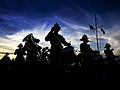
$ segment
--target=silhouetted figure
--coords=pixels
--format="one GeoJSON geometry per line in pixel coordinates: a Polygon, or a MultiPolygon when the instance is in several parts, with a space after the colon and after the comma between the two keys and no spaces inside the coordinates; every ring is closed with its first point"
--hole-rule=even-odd
{"type": "Polygon", "coordinates": [[[8,66],[10,63],[10,59],[9,55],[8,57],[9,53],[4,54],[6,55],[1,59],[1,71],[4,72],[8,72],[8,68],[9,70],[8,66]]]}
{"type": "Polygon", "coordinates": [[[10,58],[9,55],[8,57],[9,53],[4,54],[6,55],[1,59],[1,62],[5,63],[9,63],[10,62],[10,58]]]}
{"type": "MultiPolygon", "coordinates": [[[[106,56],[105,60],[108,64],[108,70],[110,78],[111,79],[119,78],[115,76],[119,73],[117,73],[119,71],[115,71],[119,69],[115,67],[117,67],[117,64],[115,60],[115,56],[113,52],[114,49],[110,49],[111,47],[112,46],[108,43],[107,42],[104,48],[106,48],[104,51],[104,52],[106,56]]],[[[120,74],[119,74],[119,75],[120,75],[120,74]]]]}
{"type": "Polygon", "coordinates": [[[61,27],[60,28],[59,24],[55,23],[57,24],[53,24],[55,25],[51,28],[51,30],[45,38],[46,41],[50,41],[51,46],[50,57],[50,62],[52,63],[50,63],[52,67],[52,69],[59,69],[57,68],[61,67],[62,61],[61,63],[60,57],[61,59],[60,54],[63,48],[63,45],[68,46],[70,46],[70,43],[66,42],[63,36],[57,33],[60,31],[61,27]]]}
{"type": "Polygon", "coordinates": [[[82,37],[82,39],[79,39],[84,42],[80,44],[80,52],[83,54],[89,55],[93,55],[93,51],[89,44],[86,44],[90,41],[88,39],[90,38],[86,37],[88,36],[84,34],[82,37]]]}
{"type": "Polygon", "coordinates": [[[38,39],[34,38],[34,37],[32,33],[28,35],[23,39],[23,42],[25,42],[24,49],[26,52],[27,50],[27,55],[26,59],[27,63],[27,68],[28,66],[27,70],[31,71],[35,71],[38,69],[34,67],[37,67],[39,65],[37,65],[39,60],[40,60],[41,53],[41,49],[42,47],[37,44],[41,41],[38,39]]]}
{"type": "Polygon", "coordinates": [[[20,44],[16,47],[20,47],[19,48],[15,50],[14,55],[17,55],[15,59],[15,61],[14,65],[17,72],[23,72],[25,69],[25,60],[24,55],[26,55],[24,48],[23,50],[23,46],[24,45],[20,44]]]}
{"type": "Polygon", "coordinates": [[[113,52],[114,49],[110,49],[111,47],[112,46],[108,43],[107,42],[104,48],[107,48],[104,50],[105,56],[106,54],[106,59],[109,64],[111,64],[115,62],[115,56],[113,52]]]}
{"type": "Polygon", "coordinates": [[[24,55],[26,55],[25,50],[24,52],[23,46],[24,45],[20,44],[16,47],[20,47],[19,48],[15,50],[14,55],[17,55],[15,59],[16,62],[21,62],[21,63],[25,61],[24,55]]]}
{"type": "Polygon", "coordinates": [[[83,59],[84,60],[80,63],[87,64],[89,63],[91,58],[92,58],[93,54],[93,51],[89,44],[86,44],[90,41],[88,39],[90,38],[86,37],[88,36],[84,34],[80,40],[81,41],[82,41],[84,42],[80,44],[80,52],[79,57],[83,59]]]}
{"type": "Polygon", "coordinates": [[[93,51],[92,49],[88,43],[90,41],[88,39],[90,39],[87,37],[87,35],[84,34],[80,40],[80,41],[83,41],[83,43],[80,44],[80,54],[78,55],[79,56],[79,59],[81,63],[81,69],[83,76],[85,76],[85,78],[87,78],[90,77],[91,78],[92,75],[89,74],[93,74],[91,73],[92,70],[90,69],[94,66],[92,66],[93,63],[92,63],[93,51]],[[92,66],[92,67],[91,67],[92,66]],[[86,76],[87,75],[87,76],[86,76]]]}

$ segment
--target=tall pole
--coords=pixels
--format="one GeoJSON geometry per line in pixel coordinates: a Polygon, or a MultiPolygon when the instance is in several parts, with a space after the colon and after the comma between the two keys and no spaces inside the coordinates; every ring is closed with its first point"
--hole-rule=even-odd
{"type": "Polygon", "coordinates": [[[99,46],[98,37],[97,26],[97,22],[96,13],[95,16],[95,25],[96,35],[97,47],[98,53],[99,51],[99,46]]]}

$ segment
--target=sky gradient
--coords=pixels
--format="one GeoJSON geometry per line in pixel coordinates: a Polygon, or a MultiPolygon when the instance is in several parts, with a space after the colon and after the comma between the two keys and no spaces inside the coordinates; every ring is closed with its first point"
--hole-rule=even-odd
{"type": "Polygon", "coordinates": [[[118,0],[89,0],[0,0],[0,52],[14,52],[17,47],[18,43],[23,43],[22,40],[27,34],[32,33],[36,38],[40,39],[40,45],[43,47],[50,46],[49,42],[45,42],[44,38],[50,30],[53,25],[57,22],[61,26],[62,30],[60,32],[66,39],[66,41],[70,42],[71,40],[71,44],[75,47],[75,50],[79,51],[79,46],[81,42],[80,39],[81,38],[83,34],[85,34],[89,36],[91,42],[89,43],[93,49],[94,50],[96,50],[96,43],[95,36],[91,30],[89,28],[89,24],[93,25],[94,27],[94,14],[98,15],[97,16],[97,20],[98,26],[102,26],[106,32],[105,36],[98,28],[99,39],[99,43],[101,52],[103,51],[105,43],[107,42],[110,43],[115,50],[114,51],[115,54],[120,54],[120,4],[119,6],[120,1],[118,0]]]}

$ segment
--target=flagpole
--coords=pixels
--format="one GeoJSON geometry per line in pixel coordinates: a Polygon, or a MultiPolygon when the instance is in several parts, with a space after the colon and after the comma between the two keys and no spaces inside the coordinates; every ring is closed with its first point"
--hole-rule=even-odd
{"type": "Polygon", "coordinates": [[[97,22],[96,13],[95,16],[95,25],[96,35],[97,47],[98,53],[99,51],[99,46],[98,37],[97,26],[97,22]]]}

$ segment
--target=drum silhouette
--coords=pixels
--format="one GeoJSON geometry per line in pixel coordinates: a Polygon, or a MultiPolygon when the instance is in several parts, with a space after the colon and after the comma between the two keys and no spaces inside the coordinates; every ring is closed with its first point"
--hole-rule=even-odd
{"type": "Polygon", "coordinates": [[[70,46],[63,48],[63,50],[61,52],[61,56],[63,64],[72,64],[74,59],[75,59],[74,56],[75,56],[74,51],[74,47],[70,46]]]}

